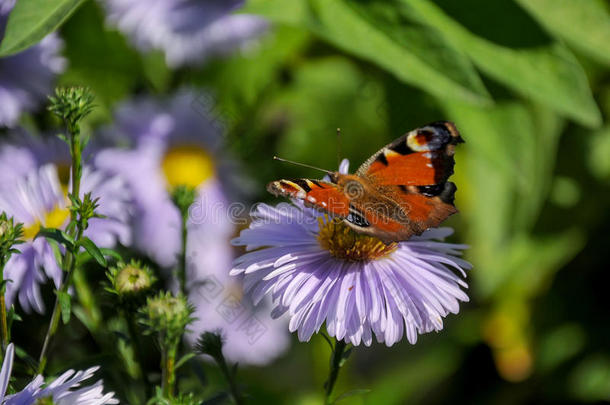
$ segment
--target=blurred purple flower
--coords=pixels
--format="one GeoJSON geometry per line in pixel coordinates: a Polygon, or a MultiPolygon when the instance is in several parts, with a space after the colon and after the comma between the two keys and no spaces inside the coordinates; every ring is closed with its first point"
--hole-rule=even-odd
{"type": "MultiPolygon", "coordinates": [[[[22,307],[27,311],[32,308],[38,312],[44,312],[44,306],[40,294],[40,285],[47,277],[53,280],[56,287],[61,284],[62,272],[57,263],[53,249],[44,238],[33,239],[41,226],[63,228],[69,220],[66,192],[69,188],[68,182],[60,180],[69,176],[59,176],[60,166],[50,163],[39,166],[32,162],[32,167],[11,167],[15,176],[11,181],[5,180],[0,183],[0,209],[24,224],[24,237],[26,242],[18,247],[22,254],[12,256],[5,268],[5,278],[12,280],[7,285],[6,296],[7,306],[12,305],[17,296],[22,307]]],[[[84,167],[81,186],[81,196],[91,191],[93,198],[100,198],[99,213],[108,217],[91,219],[85,234],[101,247],[112,247],[119,241],[124,244],[131,243],[131,232],[127,223],[129,216],[129,192],[120,178],[110,178],[88,167],[84,167]]],[[[0,157],[0,170],[9,170],[8,166],[0,157]]],[[[35,155],[31,153],[26,161],[35,162],[35,155]]],[[[16,148],[24,157],[28,150],[16,148]]]]}
{"type": "MultiPolygon", "coordinates": [[[[234,262],[233,275],[245,274],[244,287],[251,295],[255,303],[270,293],[275,304],[272,316],[276,317],[288,313],[290,317],[289,330],[293,332],[297,331],[300,341],[307,341],[325,324],[330,335],[355,345],[371,345],[373,333],[378,341],[390,346],[399,341],[406,334],[408,341],[414,345],[419,334],[443,329],[442,317],[459,311],[459,301],[468,301],[468,297],[459,287],[467,287],[466,283],[449,268],[455,269],[465,277],[464,269],[470,269],[470,264],[457,257],[466,246],[439,242],[453,232],[448,228],[430,229],[420,236],[407,241],[385,245],[377,238],[357,234],[340,221],[331,219],[319,212],[303,206],[301,202],[295,201],[294,205],[282,203],[275,208],[261,203],[252,214],[253,223],[232,242],[238,246],[245,246],[249,251],[234,262]]],[[[347,173],[347,161],[343,162],[341,171],[347,173]]]]}
{"type": "Polygon", "coordinates": [[[243,0],[211,0],[205,1],[189,0],[105,0],[109,21],[130,36],[135,45],[142,50],[159,49],[165,52],[167,63],[172,67],[201,63],[213,55],[226,54],[238,48],[244,48],[256,37],[265,32],[268,26],[267,22],[259,17],[245,14],[235,15],[230,13],[245,4],[243,0]]]}
{"type": "MultiPolygon", "coordinates": [[[[44,38],[40,43],[24,51],[8,57],[0,58],[0,127],[4,126],[11,127],[15,125],[23,111],[33,111],[46,99],[46,95],[52,90],[55,76],[65,70],[66,62],[59,54],[64,44],[55,33],[44,38]]],[[[9,13],[14,5],[15,1],[3,1],[0,5],[0,41],[2,40],[9,13]]]]}
{"type": "Polygon", "coordinates": [[[229,277],[233,253],[229,242],[235,228],[231,217],[231,208],[226,195],[227,174],[234,170],[222,150],[221,129],[218,122],[197,103],[204,98],[202,94],[183,90],[168,100],[140,99],[120,106],[115,115],[115,126],[107,131],[114,136],[123,137],[122,142],[128,144],[128,148],[110,148],[100,151],[95,162],[98,167],[125,178],[131,188],[135,203],[134,230],[134,246],[167,269],[175,266],[181,243],[181,225],[180,214],[170,199],[170,189],[180,185],[193,186],[197,192],[196,202],[191,206],[188,222],[187,257],[187,284],[189,288],[189,300],[196,308],[195,317],[199,319],[192,325],[188,340],[193,344],[201,332],[221,329],[226,340],[225,355],[229,360],[249,364],[264,364],[282,352],[287,345],[288,335],[284,328],[265,326],[265,338],[255,339],[255,326],[247,322],[262,310],[248,304],[247,298],[241,298],[239,280],[229,277]]]}
{"type": "Polygon", "coordinates": [[[7,396],[6,392],[12,369],[14,356],[14,346],[11,342],[7,347],[6,352],[0,373],[0,402],[4,405],[31,405],[42,403],[42,399],[51,398],[53,403],[59,405],[93,405],[118,404],[119,402],[114,396],[114,392],[103,393],[102,379],[90,386],[79,388],[84,381],[92,377],[99,367],[93,367],[83,371],[68,370],[53,381],[44,386],[44,378],[38,374],[22,391],[7,396]]]}

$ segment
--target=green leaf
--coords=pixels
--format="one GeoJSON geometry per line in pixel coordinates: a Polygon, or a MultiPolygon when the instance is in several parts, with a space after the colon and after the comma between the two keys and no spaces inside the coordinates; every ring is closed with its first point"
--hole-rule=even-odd
{"type": "Polygon", "coordinates": [[[100,266],[107,267],[107,261],[102,252],[95,244],[92,240],[87,237],[83,237],[78,243],[78,247],[83,247],[100,266]]]}
{"type": "Polygon", "coordinates": [[[99,248],[100,252],[105,256],[109,256],[117,260],[118,261],[122,261],[123,259],[120,253],[112,249],[108,248],[99,248]]]}
{"type": "Polygon", "coordinates": [[[83,84],[90,88],[96,96],[96,108],[91,117],[96,120],[108,119],[111,115],[110,109],[112,104],[127,97],[128,93],[135,87],[147,88],[151,85],[142,71],[142,64],[139,54],[127,44],[126,40],[118,31],[105,29],[103,12],[95,1],[87,1],[62,28],[62,36],[65,41],[65,48],[63,53],[68,60],[68,70],[60,77],[61,85],[83,84]],[[90,57],[95,54],[95,58],[90,57]]]}
{"type": "Polygon", "coordinates": [[[65,232],[59,229],[53,228],[41,228],[37,234],[34,239],[35,239],[41,236],[65,246],[69,249],[73,249],[75,242],[73,238],[65,232]]]}
{"type": "Polygon", "coordinates": [[[598,0],[515,0],[526,10],[543,26],[556,36],[600,62],[610,66],[610,15],[604,1],[598,0]]]}
{"type": "Polygon", "coordinates": [[[69,322],[71,314],[71,298],[70,294],[64,291],[58,290],[56,292],[60,306],[61,310],[62,320],[65,325],[69,322]]]}
{"type": "Polygon", "coordinates": [[[475,64],[486,74],[525,97],[547,105],[556,111],[585,125],[595,127],[601,123],[601,115],[591,93],[585,72],[571,52],[564,46],[545,37],[544,33],[536,31],[535,23],[527,20],[528,16],[515,6],[511,8],[508,0],[499,0],[493,3],[480,0],[468,0],[468,4],[446,0],[436,0],[445,5],[445,11],[432,2],[417,0],[400,0],[404,3],[410,5],[413,16],[442,33],[448,42],[469,56],[475,64]],[[496,8],[501,4],[511,13],[510,17],[496,8]],[[516,23],[525,34],[515,35],[516,23]],[[471,13],[474,8],[478,13],[471,13]]]}
{"type": "Polygon", "coordinates": [[[438,97],[453,99],[479,104],[489,104],[490,99],[477,73],[467,58],[434,30],[420,24],[410,16],[409,12],[399,0],[385,1],[377,0],[364,3],[351,0],[309,0],[308,7],[301,4],[297,7],[303,11],[297,21],[291,13],[291,18],[285,18],[269,7],[252,7],[252,9],[276,21],[299,25],[308,29],[318,36],[343,50],[375,64],[395,75],[400,80],[424,90],[438,97]]]}
{"type": "Polygon", "coordinates": [[[10,15],[6,26],[4,38],[0,44],[0,57],[8,56],[24,50],[40,41],[47,35],[56,30],[85,0],[55,0],[51,1],[47,0],[23,0],[17,1],[10,15]]]}
{"type": "Polygon", "coordinates": [[[343,400],[351,397],[365,395],[372,391],[369,389],[355,389],[344,393],[338,396],[333,402],[333,404],[339,402],[343,400]]]}
{"type": "Polygon", "coordinates": [[[181,357],[176,363],[175,367],[176,371],[178,369],[191,359],[197,356],[196,355],[196,354],[192,352],[190,352],[181,357]]]}

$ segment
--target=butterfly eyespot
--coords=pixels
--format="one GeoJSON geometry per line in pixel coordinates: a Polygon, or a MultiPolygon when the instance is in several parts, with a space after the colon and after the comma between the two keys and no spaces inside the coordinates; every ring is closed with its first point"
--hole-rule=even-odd
{"type": "Polygon", "coordinates": [[[435,127],[427,126],[410,132],[407,137],[407,145],[413,150],[417,152],[423,152],[441,149],[448,142],[450,135],[444,130],[435,127]]]}

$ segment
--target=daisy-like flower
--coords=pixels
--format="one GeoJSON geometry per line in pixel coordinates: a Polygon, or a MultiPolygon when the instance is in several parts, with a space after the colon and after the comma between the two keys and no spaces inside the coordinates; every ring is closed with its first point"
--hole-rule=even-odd
{"type": "Polygon", "coordinates": [[[0,403],[7,405],[31,405],[43,403],[45,399],[51,399],[53,404],[62,405],[94,405],[115,404],[119,403],[112,392],[104,394],[103,383],[101,379],[91,386],[81,387],[82,383],[92,377],[99,367],[93,367],[83,371],[68,370],[53,381],[45,385],[43,376],[38,375],[21,391],[11,395],[6,395],[13,364],[14,354],[14,347],[12,343],[8,345],[0,373],[0,403]]]}
{"type": "MultiPolygon", "coordinates": [[[[55,253],[51,245],[43,238],[34,239],[41,227],[63,228],[69,221],[68,201],[66,194],[69,186],[61,181],[57,165],[47,164],[33,170],[27,175],[0,184],[0,209],[24,224],[24,243],[19,246],[20,254],[13,255],[5,266],[5,278],[12,280],[7,284],[6,297],[7,306],[12,305],[17,296],[22,307],[27,311],[33,309],[38,312],[44,312],[44,307],[40,292],[40,285],[48,276],[58,288],[62,278],[62,272],[57,263],[55,253]]],[[[82,194],[92,191],[92,198],[100,198],[99,213],[108,218],[92,218],[85,234],[101,247],[113,247],[119,239],[124,244],[129,244],[131,235],[127,222],[129,213],[129,194],[123,182],[117,178],[109,178],[98,171],[84,167],[81,186],[82,194]]]]}
{"type": "MultiPolygon", "coordinates": [[[[64,44],[56,34],[51,34],[43,39],[40,43],[24,51],[8,57],[0,58],[0,126],[12,127],[16,124],[22,112],[35,110],[46,99],[46,95],[52,90],[54,80],[57,75],[65,70],[66,62],[59,54],[64,44]]],[[[16,2],[8,0],[0,3],[0,42],[3,37],[8,15],[16,2]]]]}
{"type": "MultiPolygon", "coordinates": [[[[465,277],[465,271],[471,265],[457,256],[467,246],[440,242],[453,232],[448,228],[430,229],[420,236],[407,241],[385,244],[375,237],[358,234],[338,219],[333,219],[296,201],[292,204],[282,203],[275,207],[261,204],[252,213],[253,223],[233,241],[233,245],[244,246],[249,252],[235,260],[232,275],[245,274],[245,287],[256,303],[269,293],[275,305],[271,316],[276,317],[288,313],[290,317],[289,331],[297,332],[300,341],[308,341],[325,323],[329,335],[349,343],[371,345],[374,334],[378,341],[390,346],[399,341],[406,334],[408,341],[414,345],[419,334],[442,330],[445,315],[459,312],[459,301],[468,301],[468,297],[459,287],[468,287],[459,274],[465,277]]],[[[339,171],[346,174],[348,165],[344,160],[339,171]]]]}
{"type": "Polygon", "coordinates": [[[108,20],[122,31],[128,34],[134,44],[142,50],[159,49],[165,52],[167,63],[171,66],[189,65],[203,62],[211,56],[229,53],[237,48],[244,48],[267,29],[268,23],[260,17],[242,14],[238,15],[230,13],[243,5],[244,0],[209,0],[205,1],[189,0],[106,0],[105,3],[108,15],[108,20]]]}
{"type": "Polygon", "coordinates": [[[188,233],[186,246],[188,299],[195,306],[194,321],[187,336],[189,342],[194,343],[201,332],[221,329],[226,342],[225,353],[228,360],[245,364],[265,364],[287,348],[289,336],[284,327],[276,322],[266,322],[259,309],[249,304],[246,297],[242,297],[240,281],[229,276],[233,254],[229,241],[234,232],[234,225],[231,221],[232,208],[240,208],[228,202],[225,185],[230,181],[231,163],[223,158],[221,125],[207,112],[200,108],[204,95],[184,89],[169,100],[142,99],[121,105],[116,113],[115,126],[108,133],[121,136],[126,148],[109,148],[101,151],[96,157],[96,166],[127,179],[134,199],[135,209],[133,228],[135,246],[165,268],[174,267],[181,247],[181,218],[178,210],[171,200],[171,191],[177,186],[188,186],[196,189],[196,201],[191,207],[187,224],[188,233]]]}

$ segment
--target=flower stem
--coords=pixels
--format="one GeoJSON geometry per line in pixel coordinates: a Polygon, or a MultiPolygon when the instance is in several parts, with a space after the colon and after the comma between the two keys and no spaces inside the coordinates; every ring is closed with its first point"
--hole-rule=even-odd
{"type": "Polygon", "coordinates": [[[187,237],[188,233],[187,222],[188,217],[182,214],[181,219],[181,250],[179,260],[179,264],[178,275],[180,286],[180,292],[185,296],[188,294],[186,284],[186,259],[187,237]]]}
{"type": "Polygon", "coordinates": [[[3,354],[8,344],[9,337],[8,333],[7,320],[6,305],[5,301],[4,290],[0,295],[0,315],[1,329],[1,333],[2,352],[3,354]]]}
{"type": "Polygon", "coordinates": [[[173,398],[174,394],[174,389],[176,380],[175,375],[175,362],[177,347],[173,345],[169,348],[162,349],[162,392],[164,397],[169,399],[173,398]]]}
{"type": "Polygon", "coordinates": [[[328,379],[325,384],[325,405],[329,405],[333,403],[331,400],[331,396],[340,370],[343,365],[345,359],[344,355],[347,345],[344,341],[335,339],[335,344],[331,355],[330,364],[330,370],[328,379]]]}
{"type": "Polygon", "coordinates": [[[226,362],[225,358],[221,355],[222,357],[215,359],[221,371],[228,383],[230,391],[234,401],[238,405],[240,405],[244,403],[243,399],[240,392],[238,388],[233,374],[230,370],[226,362]]]}
{"type": "MultiPolygon", "coordinates": [[[[67,252],[65,258],[67,273],[66,277],[60,288],[56,298],[48,330],[44,340],[39,359],[39,363],[38,374],[43,374],[47,361],[47,353],[52,339],[57,331],[61,314],[60,296],[68,292],[69,286],[71,285],[76,263],[74,256],[71,252],[67,252]]],[[[79,227],[77,238],[78,241],[82,236],[82,232],[79,227]]]]}
{"type": "MultiPolygon", "coordinates": [[[[61,312],[60,297],[67,292],[72,282],[73,276],[76,266],[75,253],[67,249],[63,261],[64,266],[63,270],[67,273],[58,293],[55,302],[48,330],[44,340],[39,359],[39,364],[38,373],[43,374],[47,361],[47,352],[50,346],[51,340],[56,333],[58,328],[61,312]]],[[[72,180],[71,189],[72,195],[79,197],[82,171],[82,165],[81,156],[82,152],[81,147],[80,132],[78,128],[66,123],[66,126],[74,131],[70,135],[70,151],[72,159],[72,180]]],[[[81,239],[84,231],[78,221],[79,219],[76,211],[71,210],[71,220],[68,226],[67,233],[77,241],[81,239]]]]}

